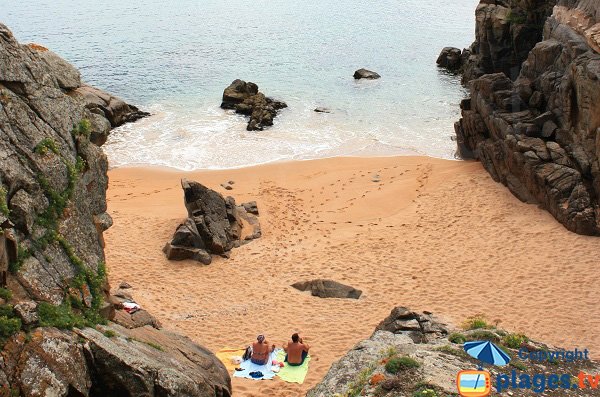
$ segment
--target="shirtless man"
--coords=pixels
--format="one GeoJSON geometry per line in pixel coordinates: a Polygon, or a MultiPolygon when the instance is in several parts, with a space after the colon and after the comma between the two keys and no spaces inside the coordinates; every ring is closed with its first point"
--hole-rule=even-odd
{"type": "Polygon", "coordinates": [[[307,357],[310,346],[304,343],[297,332],[292,335],[292,341],[287,344],[288,345],[283,347],[287,354],[285,360],[290,366],[299,366],[303,364],[305,358],[307,357]]]}
{"type": "Polygon", "coordinates": [[[258,365],[264,365],[268,363],[270,355],[274,348],[274,345],[270,347],[266,340],[264,335],[258,335],[257,342],[253,342],[252,349],[251,362],[258,365]]]}

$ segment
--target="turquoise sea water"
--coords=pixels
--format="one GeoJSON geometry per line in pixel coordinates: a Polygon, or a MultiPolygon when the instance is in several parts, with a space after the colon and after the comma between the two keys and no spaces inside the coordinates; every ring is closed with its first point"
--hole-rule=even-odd
{"type": "Polygon", "coordinates": [[[301,159],[342,155],[422,154],[446,158],[454,157],[453,126],[459,115],[458,102],[466,95],[457,77],[439,71],[434,62],[443,46],[467,47],[473,40],[475,0],[432,1],[414,0],[382,0],[375,2],[352,0],[232,0],[226,1],[158,0],[134,1],[112,0],[96,1],[44,0],[32,2],[0,0],[0,21],[8,25],[21,42],[37,42],[55,51],[80,69],[83,79],[153,113],[152,117],[115,130],[105,147],[112,166],[139,164],[165,165],[184,169],[227,168],[287,159],[301,159]],[[220,110],[219,105],[223,89],[235,78],[256,82],[265,94],[283,100],[290,106],[276,118],[276,126],[261,132],[245,132],[245,118],[220,110]],[[376,81],[354,81],[352,73],[362,67],[377,71],[383,77],[376,81]],[[333,109],[333,114],[318,114],[312,111],[317,105],[333,109]]]}

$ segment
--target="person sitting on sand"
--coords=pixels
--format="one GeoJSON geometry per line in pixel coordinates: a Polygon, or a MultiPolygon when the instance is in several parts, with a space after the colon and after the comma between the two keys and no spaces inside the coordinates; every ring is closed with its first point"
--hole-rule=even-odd
{"type": "Polygon", "coordinates": [[[257,342],[253,342],[252,349],[251,362],[258,365],[264,365],[268,363],[270,355],[273,350],[275,346],[269,346],[268,342],[266,341],[265,336],[261,334],[257,338],[257,342]]]}
{"type": "Polygon", "coordinates": [[[298,366],[302,365],[304,361],[308,354],[310,347],[308,344],[303,343],[303,339],[299,335],[297,332],[292,335],[292,341],[287,344],[288,345],[283,347],[286,353],[285,360],[290,366],[298,366]]]}

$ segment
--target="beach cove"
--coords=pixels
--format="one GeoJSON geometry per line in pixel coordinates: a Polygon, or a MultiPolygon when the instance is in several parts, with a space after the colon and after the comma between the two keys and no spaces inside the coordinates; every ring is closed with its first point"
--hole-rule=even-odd
{"type": "Polygon", "coordinates": [[[224,347],[247,346],[261,332],[280,347],[293,332],[300,332],[312,346],[310,369],[304,384],[233,379],[234,396],[300,396],[321,380],[333,362],[373,332],[374,327],[397,305],[432,311],[456,326],[473,314],[483,313],[506,329],[561,347],[587,347],[592,358],[598,357],[600,334],[598,320],[594,318],[598,285],[587,281],[594,274],[600,249],[595,238],[570,233],[544,210],[520,202],[506,188],[492,180],[479,163],[416,157],[386,157],[378,158],[338,158],[280,163],[232,170],[187,172],[155,168],[120,168],[109,171],[108,210],[115,223],[105,234],[107,265],[112,286],[124,280],[131,284],[136,301],[155,315],[166,329],[183,333],[214,352],[224,347]],[[203,266],[193,262],[168,262],[161,249],[186,215],[180,181],[182,177],[200,182],[240,202],[257,200],[263,233],[262,237],[233,251],[231,259],[214,258],[212,265],[203,266]],[[322,299],[294,290],[290,284],[315,278],[328,278],[364,290],[360,300],[322,299]],[[233,179],[233,190],[227,191],[219,185],[233,179]]]}

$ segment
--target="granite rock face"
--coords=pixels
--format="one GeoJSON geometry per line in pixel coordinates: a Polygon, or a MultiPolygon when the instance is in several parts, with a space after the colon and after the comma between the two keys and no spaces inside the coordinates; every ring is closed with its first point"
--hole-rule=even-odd
{"type": "Polygon", "coordinates": [[[233,197],[224,197],[219,193],[197,182],[184,179],[181,182],[184,193],[184,200],[188,215],[187,219],[178,226],[172,239],[163,249],[168,259],[173,260],[182,260],[191,259],[207,265],[212,261],[212,254],[227,257],[232,249],[261,236],[260,224],[257,217],[258,213],[256,202],[245,203],[237,206],[233,197]]]}
{"type": "Polygon", "coordinates": [[[111,127],[136,117],[134,108],[105,93],[82,84],[77,70],[55,54],[38,45],[20,45],[6,26],[0,24],[0,284],[2,291],[2,348],[0,363],[0,393],[7,392],[26,397],[53,396],[59,397],[134,396],[231,396],[231,386],[228,373],[214,355],[185,338],[145,325],[147,319],[132,320],[130,330],[109,322],[116,317],[118,303],[110,295],[104,267],[103,232],[113,223],[106,211],[107,159],[100,147],[92,142],[97,126],[111,127]],[[86,100],[80,96],[87,92],[102,100],[91,106],[91,95],[86,100]]]}
{"type": "Polygon", "coordinates": [[[484,74],[501,72],[513,80],[518,76],[521,64],[528,56],[529,51],[542,39],[542,33],[545,20],[551,13],[556,0],[481,0],[476,10],[476,39],[469,49],[464,50],[462,55],[463,81],[465,83],[484,74]]]}
{"type": "Polygon", "coordinates": [[[495,180],[504,184],[521,200],[539,205],[546,209],[569,230],[584,235],[600,235],[600,211],[598,199],[600,192],[600,55],[597,50],[600,6],[600,2],[581,1],[560,1],[554,9],[554,14],[546,21],[542,40],[532,48],[513,82],[505,73],[487,74],[469,82],[471,97],[461,103],[462,119],[455,125],[460,155],[464,158],[477,158],[495,180]]]}

